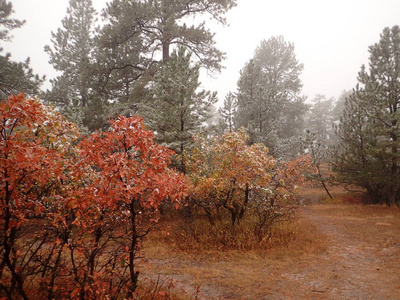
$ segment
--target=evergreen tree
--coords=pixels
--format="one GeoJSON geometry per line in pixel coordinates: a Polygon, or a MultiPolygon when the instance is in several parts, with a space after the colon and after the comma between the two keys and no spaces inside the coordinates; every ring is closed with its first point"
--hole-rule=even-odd
{"type": "Polygon", "coordinates": [[[338,124],[340,120],[340,118],[344,110],[345,103],[347,98],[351,95],[352,95],[353,91],[351,90],[343,90],[339,97],[338,98],[334,103],[332,109],[332,118],[334,123],[338,124]]]}
{"type": "Polygon", "coordinates": [[[235,95],[230,92],[225,96],[223,107],[219,108],[219,113],[222,120],[222,127],[224,131],[228,130],[226,131],[232,132],[235,128],[235,116],[237,108],[237,99],[235,95]]]}
{"type": "Polygon", "coordinates": [[[339,144],[339,139],[337,135],[335,133],[335,129],[340,123],[340,119],[344,111],[346,100],[348,98],[353,94],[353,90],[343,90],[336,101],[333,104],[331,112],[332,125],[331,130],[332,130],[331,135],[329,141],[329,147],[336,146],[339,144]]]}
{"type": "Polygon", "coordinates": [[[0,0],[0,40],[9,41],[11,40],[12,36],[10,36],[10,31],[14,29],[19,28],[25,23],[25,20],[21,21],[17,19],[10,18],[10,17],[14,12],[12,8],[12,3],[5,0],[0,0]]]}
{"type": "Polygon", "coordinates": [[[316,95],[312,101],[312,105],[307,115],[306,120],[306,126],[309,131],[314,134],[316,139],[326,145],[330,144],[332,140],[333,135],[333,99],[328,99],[323,95],[316,95]]]}
{"type": "MultiPolygon", "coordinates": [[[[38,94],[40,90],[40,87],[44,80],[44,77],[40,78],[38,75],[34,74],[30,66],[30,59],[28,58],[23,62],[16,62],[11,60],[11,53],[7,53],[4,55],[0,55],[0,100],[5,99],[11,94],[17,94],[23,91],[27,94],[33,96],[38,94]]],[[[12,3],[4,0],[0,0],[0,40],[5,41],[10,41],[12,37],[9,32],[12,30],[20,27],[26,22],[11,18],[10,17],[13,12],[12,3]]],[[[0,46],[0,54],[2,50],[0,46]]]]}
{"type": "Polygon", "coordinates": [[[152,107],[152,94],[149,90],[156,75],[164,70],[163,65],[168,62],[173,46],[182,45],[186,47],[195,54],[191,57],[197,60],[200,66],[212,71],[220,69],[220,64],[224,54],[215,47],[214,34],[205,27],[205,23],[194,25],[188,25],[189,21],[194,24],[193,17],[207,15],[221,23],[225,24],[224,15],[231,7],[235,6],[236,0],[210,1],[141,0],[137,1],[119,0],[112,0],[103,12],[104,24],[96,39],[96,47],[97,83],[99,94],[111,101],[112,105],[108,111],[110,116],[137,114],[140,108],[145,106],[152,107]]]}
{"type": "Polygon", "coordinates": [[[210,117],[208,113],[210,106],[216,102],[216,94],[202,90],[198,91],[200,85],[199,78],[199,64],[191,65],[191,54],[182,46],[176,49],[172,54],[168,62],[162,66],[162,70],[156,75],[152,84],[150,91],[153,96],[152,100],[140,111],[149,127],[156,132],[156,140],[171,149],[175,151],[177,155],[174,164],[183,172],[187,171],[184,156],[184,152],[189,149],[193,143],[192,137],[196,134],[205,131],[205,122],[210,117]]]}
{"type": "Polygon", "coordinates": [[[208,135],[209,136],[215,136],[221,134],[222,130],[221,125],[221,117],[219,112],[219,108],[216,105],[216,104],[218,100],[217,96],[217,92],[214,92],[213,95],[214,100],[212,104],[208,105],[206,111],[202,114],[207,117],[205,117],[204,124],[202,124],[202,132],[208,135]]]}
{"type": "Polygon", "coordinates": [[[371,155],[372,145],[377,145],[377,140],[369,131],[369,121],[367,117],[367,109],[360,104],[361,91],[358,86],[354,93],[346,99],[343,113],[340,119],[339,125],[335,127],[336,135],[338,136],[340,144],[334,148],[332,166],[334,171],[338,174],[337,179],[342,183],[348,186],[353,185],[365,188],[367,192],[372,198],[374,202],[379,203],[382,199],[379,192],[382,187],[377,180],[381,176],[377,173],[378,167],[375,160],[371,155]]]}
{"type": "Polygon", "coordinates": [[[93,80],[95,71],[93,55],[94,41],[94,19],[96,13],[92,5],[92,0],[70,0],[67,10],[67,15],[62,21],[62,28],[59,28],[56,33],[52,33],[52,40],[53,47],[46,46],[45,50],[50,56],[50,62],[56,70],[61,72],[62,74],[51,81],[52,87],[52,91],[47,91],[44,97],[47,101],[54,103],[57,106],[61,107],[63,112],[76,122],[91,129],[98,127],[99,120],[102,110],[99,101],[95,99],[93,88],[95,84],[93,80]],[[94,111],[98,110],[98,113],[88,117],[94,111]]]}
{"type": "Polygon", "coordinates": [[[262,77],[261,70],[258,65],[257,66],[252,58],[240,72],[240,77],[237,84],[238,88],[237,99],[237,110],[235,118],[237,128],[245,127],[250,136],[250,142],[255,142],[257,133],[262,131],[264,123],[263,122],[263,111],[261,107],[262,103],[260,95],[260,92],[262,88],[262,77]]]}
{"type": "Polygon", "coordinates": [[[132,17],[127,11],[129,8],[135,12],[140,9],[141,4],[137,2],[123,3],[109,3],[103,15],[107,22],[100,31],[96,39],[96,55],[98,87],[98,92],[117,104],[113,108],[112,114],[133,114],[137,112],[139,102],[146,97],[146,94],[140,94],[150,79],[141,77],[147,74],[149,78],[154,74],[148,70],[152,67],[151,61],[146,56],[148,50],[140,34],[140,26],[133,24],[131,29],[137,34],[127,35],[128,28],[126,27],[129,22],[133,22],[132,17]]]}
{"type": "Polygon", "coordinates": [[[238,107],[237,120],[238,126],[245,126],[255,142],[261,142],[270,148],[271,153],[276,157],[280,158],[294,156],[298,149],[293,143],[303,129],[304,115],[307,110],[304,97],[300,96],[302,85],[299,77],[304,66],[298,62],[295,55],[293,44],[287,42],[281,37],[273,37],[268,40],[263,40],[255,52],[254,57],[242,70],[238,85],[238,107]]]}
{"type": "Polygon", "coordinates": [[[339,179],[344,182],[355,184],[365,188],[374,203],[385,203],[389,205],[400,204],[400,29],[397,25],[392,28],[385,28],[378,43],[370,47],[369,70],[362,66],[358,79],[360,86],[347,101],[340,125],[337,130],[341,143],[335,152],[336,159],[334,163],[335,169],[340,175],[339,179]]]}
{"type": "Polygon", "coordinates": [[[120,37],[114,41],[122,44],[139,35],[143,43],[143,52],[150,60],[155,61],[156,53],[161,53],[162,61],[165,62],[169,59],[171,45],[178,44],[183,45],[192,51],[199,60],[200,64],[210,70],[219,70],[221,61],[224,55],[222,52],[215,48],[214,34],[205,27],[205,21],[196,26],[187,24],[188,18],[201,15],[208,15],[212,18],[222,23],[226,22],[223,16],[231,8],[236,5],[236,0],[224,0],[220,1],[206,0],[187,0],[183,1],[169,0],[141,0],[137,1],[117,0],[113,0],[107,7],[104,13],[104,17],[112,22],[117,17],[118,21],[113,24],[114,33],[120,37]]]}
{"type": "Polygon", "coordinates": [[[18,94],[23,91],[28,95],[33,96],[37,96],[40,92],[40,87],[45,79],[45,77],[39,77],[39,75],[35,74],[30,66],[30,59],[28,58],[23,62],[16,62],[11,60],[11,54],[7,53],[4,56],[0,54],[0,100],[5,99],[11,94],[18,94]]]}

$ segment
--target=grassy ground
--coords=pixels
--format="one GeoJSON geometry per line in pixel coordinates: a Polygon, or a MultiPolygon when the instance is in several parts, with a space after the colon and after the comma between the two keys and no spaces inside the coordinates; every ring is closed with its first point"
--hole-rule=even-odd
{"type": "Polygon", "coordinates": [[[298,230],[296,236],[290,242],[281,244],[273,248],[262,250],[240,251],[236,250],[226,251],[210,251],[180,252],[172,245],[149,242],[146,246],[146,253],[149,260],[150,269],[144,270],[145,275],[154,278],[158,273],[175,280],[176,290],[179,294],[177,298],[186,299],[192,298],[198,286],[202,299],[240,299],[249,295],[253,295],[255,299],[259,296],[271,293],[277,286],[272,283],[276,280],[276,276],[290,264],[301,259],[309,259],[325,251],[327,240],[307,219],[300,219],[296,224],[298,230]]]}
{"type": "Polygon", "coordinates": [[[147,241],[145,247],[149,266],[143,268],[142,280],[164,280],[166,287],[171,287],[175,299],[367,299],[400,299],[400,213],[400,209],[380,206],[363,206],[359,204],[352,204],[357,197],[349,197],[341,190],[336,190],[336,201],[327,201],[324,193],[319,190],[311,189],[304,192],[310,204],[300,209],[298,220],[287,228],[283,228],[278,240],[272,243],[273,247],[263,249],[243,251],[235,250],[228,251],[204,250],[181,251],[179,246],[159,236],[162,231],[155,234],[147,241]],[[339,202],[340,196],[345,200],[345,204],[339,202]]]}

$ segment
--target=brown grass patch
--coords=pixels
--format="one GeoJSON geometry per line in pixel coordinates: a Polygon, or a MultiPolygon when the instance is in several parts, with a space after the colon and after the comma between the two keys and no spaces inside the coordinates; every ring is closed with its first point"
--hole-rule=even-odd
{"type": "Polygon", "coordinates": [[[385,241],[393,239],[393,237],[398,236],[400,232],[400,208],[375,205],[317,205],[312,208],[326,218],[336,222],[340,229],[357,239],[369,243],[385,243],[385,241]]]}
{"type": "Polygon", "coordinates": [[[251,224],[244,222],[238,226],[234,230],[227,224],[220,224],[212,228],[207,222],[201,220],[197,220],[195,225],[191,224],[187,225],[179,219],[171,219],[161,222],[159,229],[149,235],[144,248],[151,252],[161,253],[166,255],[180,253],[187,255],[197,255],[205,253],[212,253],[215,255],[221,252],[223,253],[239,251],[254,251],[252,252],[272,255],[285,253],[288,255],[295,255],[320,252],[324,248],[325,238],[309,220],[298,216],[289,221],[282,222],[275,224],[261,241],[253,234],[251,224]],[[189,231],[185,226],[193,226],[189,231]]]}
{"type": "MultiPolygon", "coordinates": [[[[270,284],[275,280],[275,276],[292,263],[309,259],[325,251],[327,242],[325,237],[307,218],[298,218],[295,222],[282,224],[275,229],[274,238],[269,241],[263,249],[218,251],[214,249],[187,248],[176,244],[176,240],[168,238],[167,231],[163,230],[153,233],[145,243],[146,255],[149,261],[150,269],[143,269],[145,276],[160,274],[164,278],[175,278],[177,282],[175,291],[180,295],[181,299],[187,299],[187,292],[193,293],[195,285],[200,288],[200,295],[205,299],[233,298],[238,299],[247,295],[254,295],[254,299],[273,292],[270,284]],[[186,293],[181,292],[186,289],[186,293]]],[[[169,222],[169,238],[174,224],[169,222]]]]}
{"type": "MultiPolygon", "coordinates": [[[[171,237],[175,228],[173,219],[163,224],[162,230],[152,234],[145,243],[146,255],[152,268],[142,270],[145,276],[155,276],[160,274],[162,278],[172,278],[175,282],[175,295],[180,299],[193,299],[196,285],[200,290],[199,299],[260,299],[265,297],[295,299],[335,299],[350,288],[349,284],[353,284],[366,293],[374,293],[374,289],[386,291],[387,295],[395,295],[399,284],[393,284],[392,278],[400,278],[400,209],[380,206],[366,206],[350,204],[320,204],[306,207],[335,229],[334,234],[344,235],[341,239],[342,245],[335,245],[331,236],[324,231],[301,210],[298,218],[295,222],[277,227],[272,241],[268,241],[269,246],[262,249],[221,251],[212,247],[196,248],[178,245],[175,239],[168,239],[167,228],[171,237]],[[347,241],[357,241],[361,258],[364,250],[374,254],[379,263],[378,268],[371,267],[371,274],[365,274],[359,282],[349,282],[344,267],[339,267],[344,263],[341,256],[330,257],[329,247],[340,249],[348,247],[347,241]],[[373,289],[364,280],[369,277],[376,278],[373,289]]],[[[355,289],[349,297],[362,295],[355,289]]]]}

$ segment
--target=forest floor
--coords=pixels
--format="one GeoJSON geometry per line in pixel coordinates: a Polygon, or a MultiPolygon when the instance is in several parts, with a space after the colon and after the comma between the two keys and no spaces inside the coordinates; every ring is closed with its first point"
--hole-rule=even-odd
{"type": "Polygon", "coordinates": [[[164,245],[154,245],[146,252],[149,267],[142,270],[144,279],[158,281],[159,285],[169,286],[178,299],[400,299],[400,209],[380,206],[365,206],[353,204],[310,204],[300,208],[297,238],[288,244],[280,246],[270,251],[214,251],[195,253],[182,253],[164,245]]]}

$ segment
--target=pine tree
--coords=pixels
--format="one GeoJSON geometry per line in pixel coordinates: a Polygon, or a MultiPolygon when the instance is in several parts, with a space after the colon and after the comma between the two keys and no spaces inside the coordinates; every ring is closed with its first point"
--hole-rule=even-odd
{"type": "Polygon", "coordinates": [[[221,67],[220,63],[225,55],[215,47],[214,34],[205,27],[205,22],[196,25],[188,25],[187,20],[191,17],[202,15],[208,15],[213,19],[224,24],[226,21],[223,17],[227,11],[236,5],[236,0],[223,0],[219,1],[207,0],[187,0],[183,1],[169,0],[141,0],[137,1],[117,0],[113,0],[108,5],[104,13],[104,17],[111,22],[117,18],[119,22],[115,22],[112,27],[115,35],[120,37],[114,41],[123,45],[131,39],[139,36],[143,44],[143,50],[142,54],[151,60],[156,61],[156,54],[160,53],[161,59],[164,63],[170,58],[171,45],[178,44],[183,45],[189,48],[199,60],[200,65],[210,70],[215,70],[219,71],[221,67]]]}
{"type": "Polygon", "coordinates": [[[17,19],[10,18],[11,14],[14,12],[12,7],[12,3],[5,0],[0,0],[0,40],[9,41],[11,40],[12,36],[10,36],[10,31],[14,29],[19,28],[25,23],[25,20],[22,21],[17,19]]]}
{"type": "Polygon", "coordinates": [[[344,110],[339,123],[335,130],[340,142],[340,144],[334,148],[332,165],[333,169],[337,174],[337,179],[342,183],[348,186],[354,185],[360,187],[365,188],[367,192],[371,197],[373,202],[379,203],[383,200],[379,191],[384,187],[379,183],[381,175],[377,173],[378,169],[377,163],[371,154],[372,147],[377,144],[377,140],[369,131],[369,123],[366,108],[359,104],[362,91],[357,87],[353,94],[346,99],[344,110]]]}
{"type": "Polygon", "coordinates": [[[245,127],[249,134],[252,142],[256,139],[257,133],[258,131],[258,137],[263,128],[263,119],[263,110],[260,106],[263,104],[261,100],[260,93],[262,86],[262,75],[261,70],[255,63],[252,58],[243,68],[240,72],[240,77],[237,84],[238,88],[237,99],[237,111],[235,117],[237,128],[245,127]]]}
{"type": "Polygon", "coordinates": [[[87,113],[100,108],[93,105],[95,102],[93,88],[94,84],[93,80],[95,71],[93,55],[94,41],[94,33],[95,11],[92,5],[92,0],[70,0],[67,10],[67,15],[62,21],[62,28],[59,28],[56,33],[52,33],[52,40],[53,47],[46,45],[45,50],[50,56],[50,62],[56,70],[61,72],[62,74],[51,81],[52,87],[52,91],[47,91],[44,97],[46,101],[52,102],[57,106],[61,107],[64,113],[79,124],[93,129],[93,121],[99,121],[95,119],[88,118],[87,113]]]}
{"type": "Polygon", "coordinates": [[[149,92],[154,96],[140,111],[149,127],[156,132],[156,140],[176,152],[177,156],[174,164],[183,172],[187,171],[184,156],[185,150],[189,150],[193,142],[192,138],[194,134],[205,131],[204,125],[209,116],[208,112],[210,106],[216,102],[216,94],[204,90],[198,91],[200,85],[199,78],[199,64],[192,65],[191,60],[192,55],[182,46],[176,49],[172,54],[168,62],[163,65],[162,69],[155,77],[149,92]]]}
{"type": "Polygon", "coordinates": [[[16,95],[23,91],[26,95],[33,96],[37,96],[40,92],[40,87],[45,79],[45,77],[39,77],[39,75],[35,74],[30,66],[30,59],[28,58],[23,62],[16,62],[11,60],[11,54],[7,53],[4,55],[0,55],[0,100],[5,99],[11,94],[16,95]]]}
{"type": "Polygon", "coordinates": [[[224,131],[227,130],[227,131],[232,132],[235,128],[235,118],[237,107],[237,99],[235,95],[230,92],[225,96],[223,107],[219,108],[219,113],[222,120],[222,126],[224,131]]]}
{"type": "Polygon", "coordinates": [[[143,76],[150,76],[155,75],[148,70],[152,68],[151,60],[146,57],[148,50],[140,34],[140,25],[134,23],[132,15],[128,13],[129,9],[135,12],[140,9],[141,4],[136,2],[125,3],[121,2],[111,2],[102,15],[108,21],[97,34],[96,41],[95,53],[97,68],[98,92],[116,104],[113,108],[113,114],[119,113],[125,115],[137,112],[137,104],[145,98],[146,94],[139,94],[148,81],[148,77],[144,82],[143,76]],[[131,30],[137,34],[130,35],[126,32],[131,30]],[[133,21],[132,28],[126,26],[128,23],[133,21]]]}
{"type": "Polygon", "coordinates": [[[339,121],[342,114],[344,110],[344,106],[347,98],[351,95],[352,95],[353,91],[351,90],[343,90],[336,101],[335,101],[333,105],[331,115],[332,113],[332,119],[334,123],[338,124],[339,121]]]}
{"type": "Polygon", "coordinates": [[[192,21],[194,17],[206,15],[220,23],[226,24],[224,16],[229,9],[236,5],[236,0],[206,1],[145,0],[134,1],[122,0],[113,0],[108,3],[106,8],[103,12],[104,25],[97,36],[95,49],[97,70],[97,82],[99,94],[111,101],[112,105],[108,111],[111,118],[117,115],[135,115],[144,106],[151,107],[145,103],[153,101],[151,92],[149,89],[153,84],[155,76],[164,70],[163,65],[169,61],[172,52],[177,45],[186,46],[193,54],[192,59],[196,60],[200,66],[212,71],[219,71],[224,54],[215,47],[214,34],[206,28],[204,22],[198,24],[192,21]]]}
{"type": "Polygon", "coordinates": [[[312,105],[306,117],[306,127],[311,133],[315,134],[315,138],[319,141],[324,143],[324,145],[328,145],[332,140],[332,136],[334,135],[332,131],[333,121],[333,112],[332,114],[333,106],[333,99],[328,99],[323,95],[316,95],[312,101],[312,105]]]}
{"type": "Polygon", "coordinates": [[[304,97],[300,96],[302,85],[299,77],[304,66],[298,62],[295,55],[293,44],[287,42],[280,36],[264,40],[256,50],[253,58],[242,70],[238,85],[238,107],[237,118],[238,126],[245,126],[254,142],[262,142],[268,147],[274,156],[280,158],[293,156],[297,150],[293,143],[303,129],[304,115],[307,109],[304,97]]]}
{"type": "MultiPolygon", "coordinates": [[[[45,79],[45,77],[40,78],[37,74],[34,74],[30,66],[30,59],[28,58],[23,62],[16,62],[11,60],[11,53],[7,53],[4,55],[0,55],[0,100],[5,99],[11,94],[18,94],[23,91],[28,95],[35,96],[40,92],[40,87],[45,79]]],[[[9,32],[12,30],[20,27],[26,22],[11,18],[10,17],[13,12],[12,3],[4,0],[0,0],[0,41],[10,41],[12,37],[9,32]]],[[[2,52],[2,48],[0,46],[0,53],[2,52]]]]}
{"type": "Polygon", "coordinates": [[[385,28],[379,42],[370,47],[369,70],[362,66],[358,79],[360,86],[347,101],[338,131],[341,143],[335,152],[336,158],[334,165],[339,173],[341,181],[356,184],[365,188],[374,203],[385,203],[389,205],[400,204],[400,29],[398,25],[391,28],[385,28]]]}

